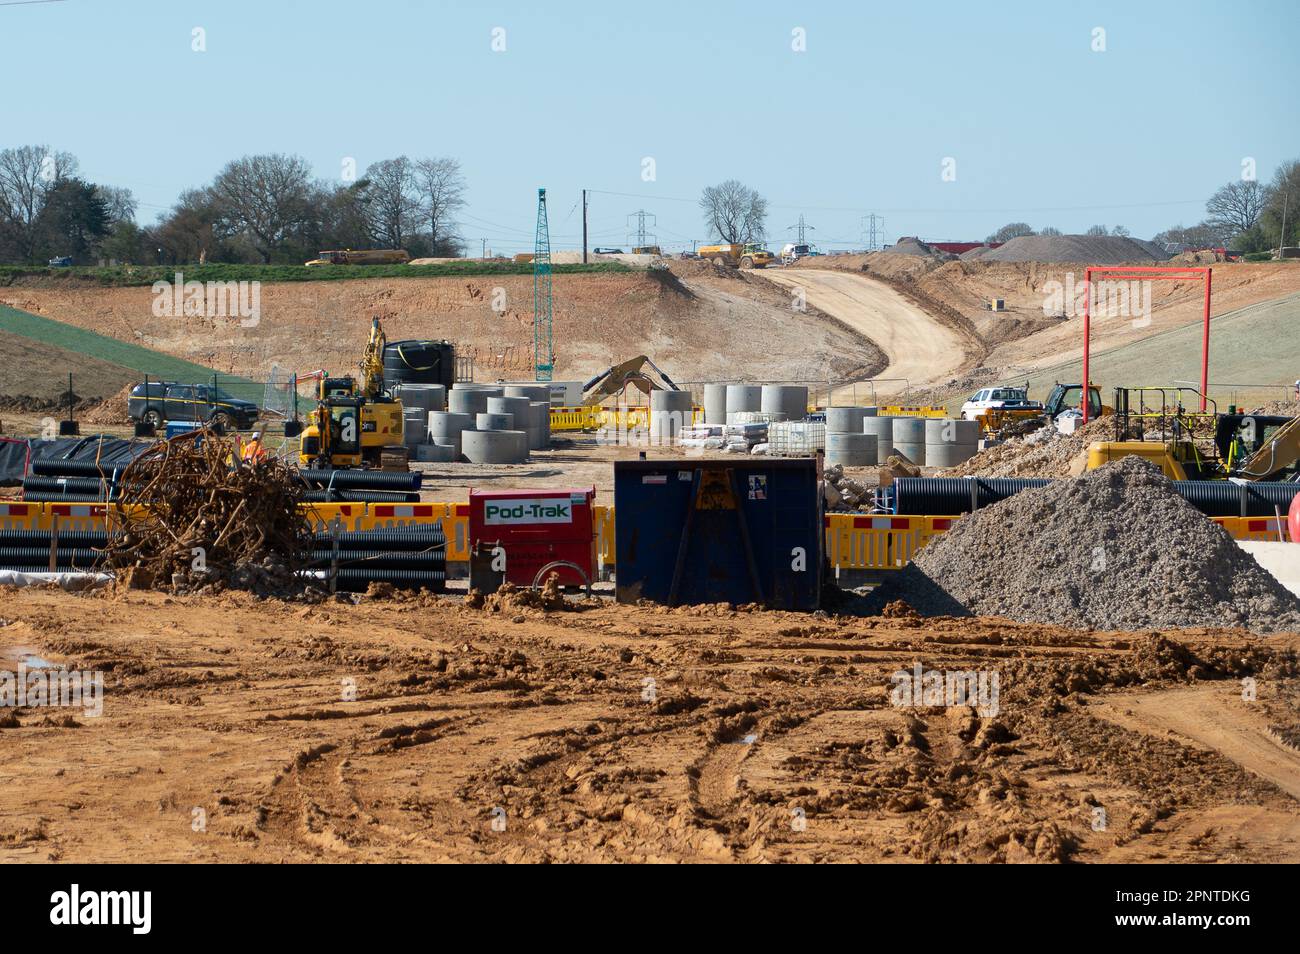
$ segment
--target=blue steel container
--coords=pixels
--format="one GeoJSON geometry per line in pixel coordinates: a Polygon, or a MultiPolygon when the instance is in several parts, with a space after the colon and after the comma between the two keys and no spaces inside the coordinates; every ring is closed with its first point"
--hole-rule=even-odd
{"type": "Polygon", "coordinates": [[[819,606],[823,574],[823,524],[820,457],[811,459],[761,459],[616,462],[614,466],[616,562],[616,596],[620,603],[644,599],[668,605],[711,603],[758,603],[774,609],[813,611],[819,606]]]}
{"type": "Polygon", "coordinates": [[[165,435],[167,439],[171,438],[200,429],[205,425],[201,422],[189,421],[167,421],[165,425],[165,435]]]}

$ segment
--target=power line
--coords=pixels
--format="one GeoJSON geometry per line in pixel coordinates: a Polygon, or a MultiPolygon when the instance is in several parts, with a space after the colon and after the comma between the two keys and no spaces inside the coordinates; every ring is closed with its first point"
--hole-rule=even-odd
{"type": "MultiPolygon", "coordinates": [[[[1203,205],[1204,199],[1189,199],[1138,203],[1022,208],[1011,207],[997,208],[876,208],[877,213],[906,214],[984,214],[1066,212],[1167,207],[1185,205],[1203,205]]],[[[769,209],[802,209],[808,211],[869,214],[871,208],[861,207],[826,207],[801,204],[787,204],[769,203],[769,209]]],[[[592,189],[590,193],[632,198],[644,198],[659,201],[684,202],[698,204],[698,199],[647,194],[618,192],[592,189]]]]}

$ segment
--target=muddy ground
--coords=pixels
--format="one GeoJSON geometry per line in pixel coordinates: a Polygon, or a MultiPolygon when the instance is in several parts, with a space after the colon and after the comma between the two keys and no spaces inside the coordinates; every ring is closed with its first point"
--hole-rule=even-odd
{"type": "Polygon", "coordinates": [[[1300,860],[1300,720],[1299,635],[1264,639],[1229,630],[1109,635],[1003,622],[749,612],[725,607],[668,609],[595,602],[583,610],[549,611],[514,597],[477,609],[454,597],[308,605],[222,597],[5,590],[0,595],[0,669],[33,658],[106,673],[102,716],[65,709],[11,709],[0,737],[0,861],[526,861],[1271,862],[1300,860]],[[999,674],[997,713],[891,704],[891,674],[915,666],[999,674]],[[1256,699],[1243,700],[1243,676],[1255,678],[1256,699]]]}

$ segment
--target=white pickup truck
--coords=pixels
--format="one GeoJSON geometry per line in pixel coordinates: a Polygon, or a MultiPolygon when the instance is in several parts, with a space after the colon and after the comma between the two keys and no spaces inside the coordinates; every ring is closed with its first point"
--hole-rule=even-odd
{"type": "Polygon", "coordinates": [[[991,409],[1041,409],[1042,404],[1028,400],[1026,388],[999,387],[982,389],[965,402],[961,409],[961,417],[965,420],[975,420],[984,412],[991,409]]]}

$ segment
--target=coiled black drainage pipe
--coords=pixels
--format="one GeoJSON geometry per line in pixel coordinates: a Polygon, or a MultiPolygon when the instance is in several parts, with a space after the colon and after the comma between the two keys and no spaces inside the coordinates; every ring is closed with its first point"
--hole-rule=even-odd
{"type": "Polygon", "coordinates": [[[106,500],[102,495],[78,493],[63,493],[43,491],[24,493],[23,502],[85,503],[102,503],[117,500],[117,494],[115,490],[106,500]]]}
{"type": "Polygon", "coordinates": [[[1228,481],[1183,481],[1174,483],[1175,489],[1191,503],[1209,516],[1226,517],[1274,517],[1278,510],[1284,515],[1288,512],[1292,500],[1300,490],[1300,483],[1282,482],[1258,482],[1236,483],[1228,481]]]}
{"type": "Polygon", "coordinates": [[[335,470],[305,469],[298,472],[300,478],[310,486],[343,490],[363,490],[367,489],[397,491],[411,491],[420,490],[423,474],[417,471],[405,472],[369,470],[335,470]]]}
{"type": "Polygon", "coordinates": [[[446,575],[444,570],[374,569],[356,569],[343,567],[338,569],[336,587],[339,591],[364,592],[372,582],[386,582],[403,589],[417,589],[424,588],[434,592],[445,592],[446,575]]]}
{"type": "MultiPolygon", "coordinates": [[[[399,551],[419,551],[431,548],[445,546],[446,538],[439,524],[422,524],[418,530],[411,531],[398,529],[361,531],[339,533],[338,540],[340,549],[359,549],[382,550],[388,552],[399,551]]],[[[312,538],[317,548],[333,545],[334,535],[327,531],[317,531],[312,538]]]]}
{"type": "MultiPolygon", "coordinates": [[[[967,513],[1000,501],[1022,490],[1043,487],[1054,481],[1035,478],[899,478],[894,481],[894,511],[900,515],[951,515],[967,513]]],[[[1300,491],[1300,483],[1282,482],[1235,483],[1228,481],[1173,481],[1174,490],[1209,517],[1273,517],[1279,510],[1285,515],[1292,500],[1300,491]]]]}
{"type": "Polygon", "coordinates": [[[420,497],[418,492],[367,490],[335,490],[308,491],[303,498],[304,502],[313,503],[362,502],[381,503],[419,503],[420,497]]]}
{"type": "MultiPolygon", "coordinates": [[[[44,547],[47,552],[51,542],[52,532],[45,530],[7,530],[0,530],[0,547],[44,547]]],[[[102,531],[96,531],[61,529],[58,538],[60,547],[105,548],[108,542],[108,535],[102,531]]]]}
{"type": "MultiPolygon", "coordinates": [[[[9,567],[18,567],[27,566],[47,568],[49,563],[50,551],[49,547],[16,547],[0,546],[0,566],[9,567]]],[[[103,552],[88,548],[68,548],[58,547],[55,552],[56,566],[62,567],[75,565],[81,568],[89,568],[105,557],[103,552]]]]}
{"type": "Polygon", "coordinates": [[[97,478],[81,477],[28,476],[23,479],[22,486],[24,494],[31,492],[41,492],[97,494],[112,486],[111,481],[103,481],[97,478]]]}
{"type": "MultiPolygon", "coordinates": [[[[445,558],[442,549],[423,551],[351,550],[340,549],[337,554],[340,565],[352,568],[439,569],[445,568],[445,558]]],[[[317,568],[331,565],[336,552],[331,549],[318,549],[312,551],[308,565],[317,568]]]]}
{"type": "Polygon", "coordinates": [[[948,515],[966,513],[1001,501],[1021,490],[1046,486],[1052,480],[1035,478],[898,478],[893,481],[895,512],[901,515],[948,515]]]}
{"type": "Polygon", "coordinates": [[[31,473],[35,475],[52,476],[98,477],[103,476],[111,478],[125,470],[125,464],[109,465],[89,459],[64,459],[44,457],[36,457],[31,462],[31,473]]]}

